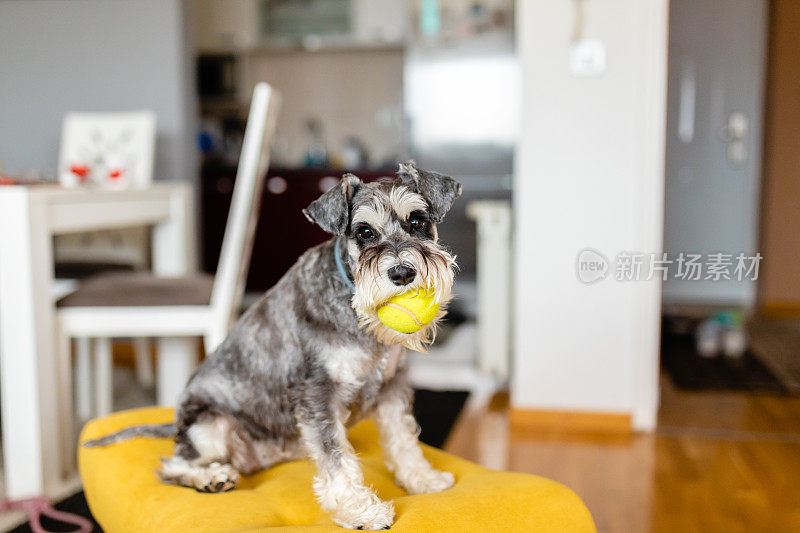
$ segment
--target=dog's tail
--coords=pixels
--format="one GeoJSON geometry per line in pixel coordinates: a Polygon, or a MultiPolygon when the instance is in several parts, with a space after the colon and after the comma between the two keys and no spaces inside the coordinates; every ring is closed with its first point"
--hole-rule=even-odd
{"type": "Polygon", "coordinates": [[[143,437],[166,438],[175,436],[177,433],[177,427],[175,423],[169,423],[157,425],[142,425],[129,427],[112,434],[107,435],[93,440],[87,441],[83,443],[83,447],[90,447],[105,446],[138,437],[143,437]]]}

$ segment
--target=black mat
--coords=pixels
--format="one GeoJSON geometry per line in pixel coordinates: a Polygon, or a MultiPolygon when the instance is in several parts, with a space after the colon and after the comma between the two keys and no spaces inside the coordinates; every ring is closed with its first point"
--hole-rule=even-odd
{"type": "MultiPolygon", "coordinates": [[[[470,393],[463,391],[442,391],[415,390],[415,398],[414,413],[421,428],[420,440],[429,445],[441,448],[449,435],[470,393]]],[[[80,492],[54,505],[57,509],[79,515],[88,518],[93,522],[95,532],[101,533],[102,530],[91,515],[83,492],[80,492]]],[[[41,523],[47,531],[58,532],[74,531],[75,527],[43,518],[41,523]]],[[[15,528],[11,533],[33,533],[28,523],[15,528]]]]}
{"type": "Polygon", "coordinates": [[[417,389],[415,393],[414,414],[421,428],[420,439],[424,443],[438,448],[442,447],[450,433],[469,395],[467,391],[434,391],[417,389]]]}
{"type": "Polygon", "coordinates": [[[661,366],[678,388],[695,391],[711,390],[720,391],[746,391],[779,395],[785,395],[789,392],[764,364],[749,350],[740,358],[731,358],[721,355],[711,358],[701,357],[695,349],[694,328],[681,327],[677,333],[669,321],[665,321],[662,331],[661,366]]]}

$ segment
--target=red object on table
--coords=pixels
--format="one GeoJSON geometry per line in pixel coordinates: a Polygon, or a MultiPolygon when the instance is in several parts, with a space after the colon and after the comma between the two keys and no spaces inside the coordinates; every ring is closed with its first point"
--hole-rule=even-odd
{"type": "Polygon", "coordinates": [[[78,177],[81,182],[82,182],[88,179],[89,172],[90,170],[88,166],[83,164],[74,164],[70,166],[70,171],[78,177]]]}

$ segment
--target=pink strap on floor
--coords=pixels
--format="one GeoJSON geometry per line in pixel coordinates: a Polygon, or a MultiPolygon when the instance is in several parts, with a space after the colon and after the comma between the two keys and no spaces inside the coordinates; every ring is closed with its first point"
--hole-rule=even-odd
{"type": "Polygon", "coordinates": [[[41,517],[46,516],[54,520],[78,526],[76,532],[83,533],[88,533],[93,530],[93,526],[91,522],[85,518],[78,515],[57,510],[53,508],[51,503],[47,498],[41,497],[28,498],[15,500],[4,500],[0,506],[0,512],[4,512],[12,510],[23,510],[29,518],[30,526],[34,533],[50,533],[41,524],[41,517]]]}

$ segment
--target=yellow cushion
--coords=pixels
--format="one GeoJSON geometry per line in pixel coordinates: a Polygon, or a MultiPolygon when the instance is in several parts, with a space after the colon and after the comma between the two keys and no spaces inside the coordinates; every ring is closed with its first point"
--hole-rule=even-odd
{"type": "MultiPolygon", "coordinates": [[[[169,439],[139,438],[105,447],[80,448],[78,459],[87,499],[92,512],[105,531],[109,533],[259,531],[281,526],[285,532],[306,531],[342,531],[318,506],[312,492],[313,465],[308,460],[285,463],[251,476],[243,477],[236,489],[228,493],[206,494],[187,488],[161,484],[154,473],[161,457],[172,455],[173,444],[169,439]]],[[[454,487],[441,493],[410,496],[395,484],[392,475],[383,464],[375,425],[366,420],[351,429],[350,439],[361,459],[367,483],[373,486],[381,498],[394,501],[396,516],[392,531],[401,532],[528,531],[543,532],[595,532],[591,515],[577,496],[563,485],[537,476],[493,471],[424,445],[424,454],[436,468],[454,473],[457,482],[454,487]]],[[[117,413],[88,423],[81,434],[81,442],[137,424],[165,423],[173,420],[173,410],[165,408],[146,408],[117,413]]]]}

